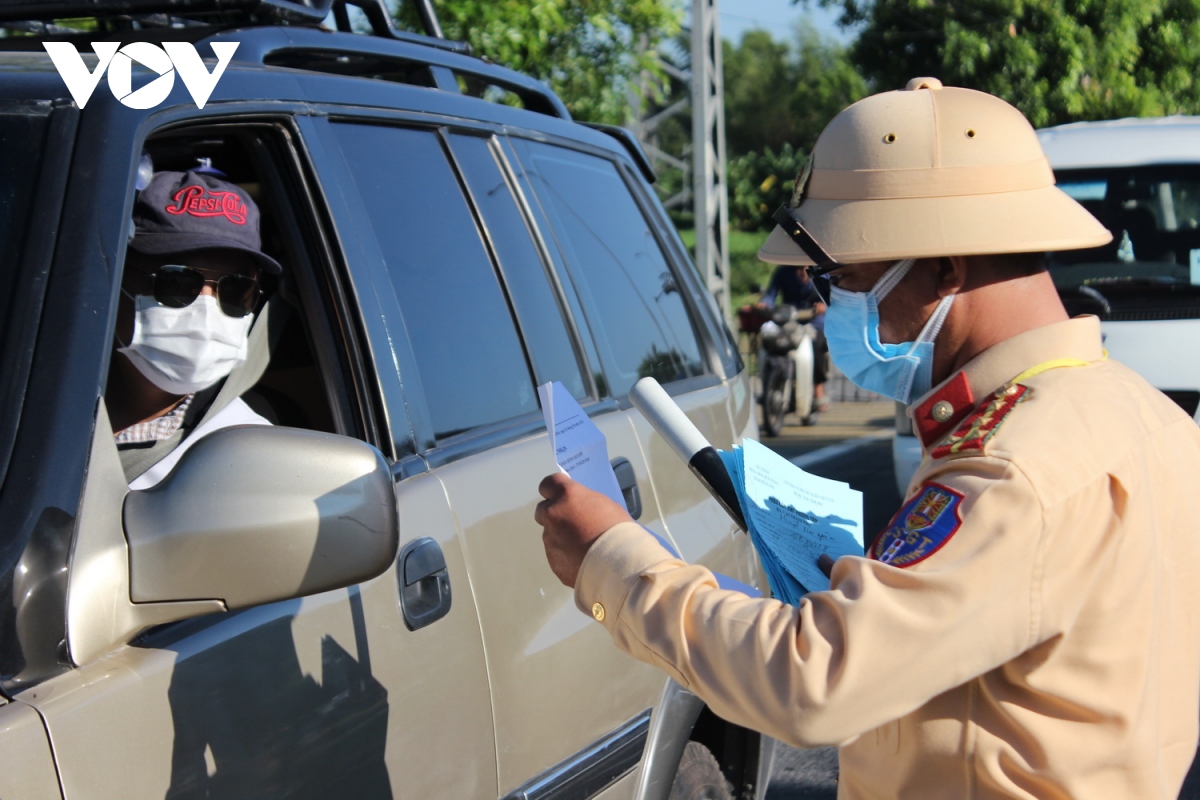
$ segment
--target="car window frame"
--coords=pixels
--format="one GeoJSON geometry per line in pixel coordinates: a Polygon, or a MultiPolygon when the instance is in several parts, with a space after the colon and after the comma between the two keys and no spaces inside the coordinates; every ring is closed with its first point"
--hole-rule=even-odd
{"type": "MultiPolygon", "coordinates": [[[[519,131],[508,131],[506,153],[518,167],[522,178],[521,191],[533,194],[536,202],[525,201],[529,207],[537,209],[536,219],[544,228],[539,231],[539,238],[552,256],[561,283],[570,285],[577,314],[581,315],[590,335],[592,324],[575,288],[573,271],[557,247],[550,247],[548,243],[553,237],[554,226],[541,206],[541,200],[526,175],[526,166],[513,140],[525,140],[577,152],[599,158],[613,165],[648,227],[668,268],[678,284],[686,285],[687,291],[680,292],[688,320],[697,344],[705,371],[700,375],[683,378],[663,384],[663,388],[672,396],[718,385],[726,375],[714,344],[707,313],[696,296],[700,286],[698,274],[690,259],[681,258],[682,252],[670,244],[672,237],[666,234],[666,230],[674,231],[673,227],[655,211],[656,205],[649,200],[643,178],[629,162],[625,154],[594,147],[584,143],[558,137],[519,131]]],[[[628,408],[632,405],[627,393],[610,396],[620,408],[628,408]]],[[[590,352],[596,360],[592,370],[604,374],[604,365],[596,350],[590,352]]]]}

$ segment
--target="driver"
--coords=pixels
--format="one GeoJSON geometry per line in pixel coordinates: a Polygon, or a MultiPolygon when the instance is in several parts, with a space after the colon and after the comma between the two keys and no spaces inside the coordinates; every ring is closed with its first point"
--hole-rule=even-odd
{"type": "Polygon", "coordinates": [[[616,504],[558,474],[544,479],[536,514],[551,567],[620,648],[663,670],[724,718],[799,746],[839,744],[839,798],[1176,798],[1196,750],[1200,709],[1200,550],[1195,493],[1200,483],[1200,430],[1192,419],[1128,368],[1106,358],[1096,317],[1068,319],[1044,264],[1044,251],[1102,246],[1111,234],[1057,187],[1032,127],[1017,110],[997,98],[926,78],[855,103],[830,122],[814,146],[811,168],[759,255],[767,261],[810,266],[832,283],[826,330],[833,360],[852,381],[906,403],[925,452],[903,505],[864,557],[841,557],[832,568],[831,590],[807,594],[796,607],[719,589],[711,571],[673,557],[616,504]]]}
{"type": "Polygon", "coordinates": [[[112,364],[105,399],[125,471],[133,489],[148,488],[162,479],[189,446],[213,430],[238,424],[271,424],[237,397],[219,409],[211,408],[223,379],[246,359],[249,331],[262,295],[261,274],[280,274],[281,266],[261,250],[258,207],[243,189],[206,171],[156,172],[136,199],[133,217],[134,226],[123,273],[112,364]]]}

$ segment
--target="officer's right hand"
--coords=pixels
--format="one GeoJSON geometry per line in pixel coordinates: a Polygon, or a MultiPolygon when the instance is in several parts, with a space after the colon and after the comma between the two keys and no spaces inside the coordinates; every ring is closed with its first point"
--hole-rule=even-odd
{"type": "Polygon", "coordinates": [[[556,473],[543,478],[538,491],[545,499],[536,506],[534,520],[543,527],[543,542],[550,567],[561,582],[572,589],[575,585],[581,564],[591,546],[603,533],[616,524],[633,520],[625,509],[606,496],[574,481],[566,474],[556,473]]]}

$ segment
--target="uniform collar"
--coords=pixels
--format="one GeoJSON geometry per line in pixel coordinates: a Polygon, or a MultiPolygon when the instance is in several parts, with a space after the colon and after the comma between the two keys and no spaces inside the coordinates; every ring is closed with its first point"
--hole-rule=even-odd
{"type": "Polygon", "coordinates": [[[1051,360],[1067,358],[1091,362],[1101,360],[1103,355],[1099,318],[1088,315],[1029,330],[993,346],[977,356],[946,380],[909,406],[908,412],[925,449],[945,436],[975,408],[979,401],[1011,381],[1024,370],[1051,360]]]}

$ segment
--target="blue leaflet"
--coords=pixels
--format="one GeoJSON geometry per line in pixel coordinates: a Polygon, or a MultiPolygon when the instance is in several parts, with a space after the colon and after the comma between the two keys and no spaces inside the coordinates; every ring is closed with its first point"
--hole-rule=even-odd
{"type": "Polygon", "coordinates": [[[823,552],[836,559],[843,555],[862,555],[861,536],[861,495],[844,484],[810,475],[756,442],[747,440],[745,448],[735,448],[732,452],[718,451],[731,476],[753,545],[758,553],[775,597],[788,604],[797,605],[806,592],[829,589],[828,579],[817,567],[816,560],[823,552]],[[747,469],[747,451],[754,461],[747,469]]]}

